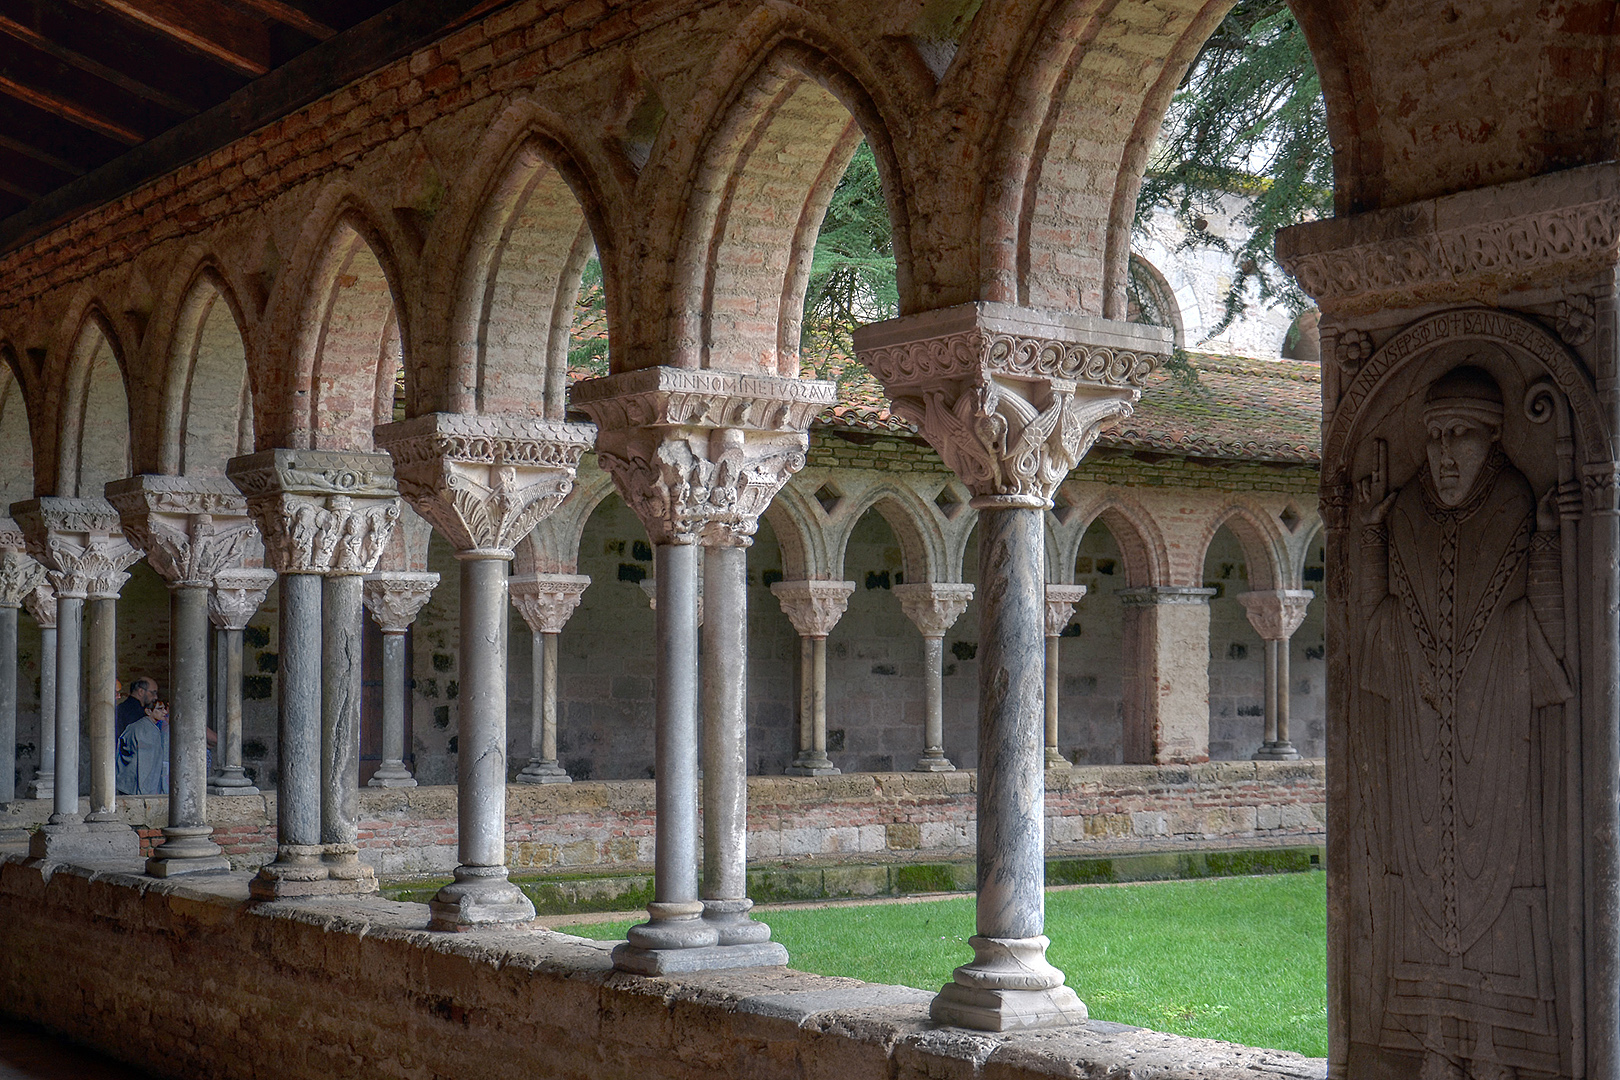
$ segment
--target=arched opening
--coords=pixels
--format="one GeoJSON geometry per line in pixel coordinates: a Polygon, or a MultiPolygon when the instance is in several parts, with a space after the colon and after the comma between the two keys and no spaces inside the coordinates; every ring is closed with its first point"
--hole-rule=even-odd
{"type": "Polygon", "coordinates": [[[101,318],[93,315],[85,324],[71,354],[65,399],[57,494],[64,497],[102,498],[106,483],[129,476],[131,469],[130,423],[125,384],[112,338],[101,318]]]}
{"type": "Polygon", "coordinates": [[[317,449],[373,450],[373,427],[394,420],[403,390],[403,336],[391,285],[377,254],[355,224],[346,219],[335,228],[327,257],[317,278],[316,304],[320,313],[311,368],[310,446],[317,449]]]}
{"type": "Polygon", "coordinates": [[[35,489],[31,430],[26,401],[21,384],[15,379],[5,348],[0,346],[0,500],[0,516],[8,515],[10,503],[32,499],[35,489]]]}
{"type": "Polygon", "coordinates": [[[1280,353],[1282,358],[1317,364],[1321,363],[1320,324],[1320,311],[1312,307],[1298,315],[1288,329],[1281,344],[1280,353]]]}
{"type": "MultiPolygon", "coordinates": [[[[748,727],[747,738],[749,772],[762,775],[781,775],[793,760],[797,749],[796,713],[798,698],[796,676],[799,665],[799,637],[769,586],[784,579],[784,552],[772,523],[762,517],[752,545],[747,549],[748,650],[749,666],[747,690],[748,727]]],[[[835,678],[829,671],[829,684],[835,678]]]]}
{"type": "Polygon", "coordinates": [[[252,395],[243,340],[233,309],[213,275],[201,277],[182,308],[170,366],[169,418],[170,430],[164,449],[166,471],[197,477],[222,477],[229,458],[250,452],[254,449],[252,395]]]}
{"type": "Polygon", "coordinates": [[[904,556],[899,538],[883,514],[873,507],[860,516],[849,536],[842,566],[843,580],[856,582],[846,610],[828,640],[828,754],[844,772],[908,770],[923,750],[924,694],[921,639],[892,594],[893,585],[906,583],[904,556]]]}
{"type": "Polygon", "coordinates": [[[1170,329],[1174,335],[1174,344],[1178,349],[1186,346],[1183,317],[1172,287],[1163,274],[1147,259],[1134,252],[1130,255],[1126,288],[1127,305],[1125,317],[1128,321],[1170,329]]]}
{"type": "Polygon", "coordinates": [[[1070,760],[1079,765],[1113,764],[1124,761],[1124,622],[1119,591],[1131,585],[1126,558],[1113,530],[1100,518],[1089,525],[1078,546],[1074,568],[1074,582],[1088,588],[1065,632],[1061,656],[1059,750],[1070,760]]]}
{"type": "Polygon", "coordinates": [[[1217,590],[1209,602],[1210,622],[1209,698],[1210,758],[1218,760],[1249,759],[1261,745],[1264,733],[1265,671],[1265,647],[1236,597],[1251,587],[1251,569],[1242,542],[1225,524],[1217,530],[1207,550],[1202,579],[1205,587],[1217,590]]]}

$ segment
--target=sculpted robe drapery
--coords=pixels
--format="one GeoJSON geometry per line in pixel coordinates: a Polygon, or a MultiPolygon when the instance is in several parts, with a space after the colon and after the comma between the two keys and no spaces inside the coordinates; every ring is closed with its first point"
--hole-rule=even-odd
{"type": "Polygon", "coordinates": [[[128,726],[118,738],[118,758],[116,766],[116,787],[119,794],[141,795],[166,794],[168,790],[169,733],[166,726],[160,727],[147,715],[128,726]]]}
{"type": "Polygon", "coordinates": [[[1494,1059],[1534,1068],[1558,1063],[1552,949],[1542,820],[1551,814],[1548,758],[1556,760],[1566,721],[1562,705],[1574,696],[1562,663],[1563,631],[1557,536],[1535,531],[1536,500],[1526,480],[1497,450],[1464,503],[1449,509],[1436,497],[1426,468],[1394,500],[1382,530],[1372,527],[1363,539],[1376,565],[1387,554],[1387,580],[1375,565],[1361,655],[1357,733],[1361,762],[1383,771],[1385,784],[1361,782],[1388,870],[1381,884],[1388,951],[1381,975],[1383,1044],[1414,1042],[1433,1053],[1470,1055],[1482,1044],[1494,1059]]]}

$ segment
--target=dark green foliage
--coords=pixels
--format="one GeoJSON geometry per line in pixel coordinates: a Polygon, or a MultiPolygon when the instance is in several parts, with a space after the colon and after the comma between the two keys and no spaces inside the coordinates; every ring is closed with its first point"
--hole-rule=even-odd
{"type": "Polygon", "coordinates": [[[594,255],[587,260],[582,273],[580,289],[576,302],[568,358],[569,369],[593,376],[607,375],[609,369],[607,319],[602,270],[598,257],[594,255]]]}
{"type": "MultiPolygon", "coordinates": [[[[801,364],[817,377],[843,382],[846,358],[853,356],[852,331],[856,326],[889,318],[898,313],[898,294],[889,215],[875,158],[869,146],[863,142],[854,154],[830,201],[813,253],[801,334],[801,364]]],[[[859,374],[858,365],[847,373],[852,377],[859,374]]]]}

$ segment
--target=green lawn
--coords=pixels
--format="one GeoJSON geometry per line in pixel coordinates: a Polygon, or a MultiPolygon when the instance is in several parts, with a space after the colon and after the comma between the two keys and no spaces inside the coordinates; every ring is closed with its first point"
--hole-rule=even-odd
{"type": "MultiPolygon", "coordinates": [[[[1325,874],[1313,872],[1254,877],[1090,887],[1048,893],[1047,932],[1053,943],[1049,953],[1095,1018],[1319,1056],[1326,1055],[1325,960],[1325,874]]],[[[777,939],[789,949],[795,969],[934,990],[947,981],[954,966],[969,960],[974,908],[970,897],[929,902],[763,911],[777,939]]],[[[630,922],[567,927],[567,932],[599,939],[621,939],[630,922]]]]}

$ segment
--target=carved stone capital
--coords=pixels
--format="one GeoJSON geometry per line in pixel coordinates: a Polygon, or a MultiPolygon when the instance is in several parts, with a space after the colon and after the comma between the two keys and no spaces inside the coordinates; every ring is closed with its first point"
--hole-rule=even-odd
{"type": "Polygon", "coordinates": [[[559,634],[580,603],[583,592],[591,582],[591,577],[582,575],[544,574],[515,575],[509,579],[509,591],[512,603],[519,611],[532,632],[554,634],[559,634]]]}
{"type": "Polygon", "coordinates": [[[1235,597],[1244,607],[1251,625],[1264,641],[1288,641],[1303,622],[1309,605],[1315,595],[1311,590],[1259,590],[1239,594],[1235,597]]]}
{"type": "Polygon", "coordinates": [[[23,604],[40,629],[52,629],[56,628],[57,610],[55,589],[47,580],[43,580],[23,600],[23,604]]]}
{"type": "Polygon", "coordinates": [[[1069,585],[1047,584],[1045,588],[1045,632],[1048,637],[1059,637],[1072,618],[1075,605],[1087,595],[1088,589],[1083,585],[1069,585]]]}
{"type": "Polygon", "coordinates": [[[73,598],[116,597],[129,576],[123,571],[143,554],[129,543],[123,532],[117,511],[106,499],[74,499],[47,497],[11,505],[12,516],[24,533],[30,554],[45,567],[58,596],[73,598]]]}
{"type": "Polygon", "coordinates": [[[27,551],[26,539],[19,525],[12,518],[0,516],[0,550],[27,551]]]}
{"type": "Polygon", "coordinates": [[[570,492],[581,455],[594,443],[595,430],[591,425],[522,417],[433,413],[377,428],[376,444],[390,453],[400,491],[421,516],[442,532],[456,550],[508,554],[570,492]]]}
{"type": "Polygon", "coordinates": [[[1159,328],[990,303],[975,303],[916,314],[856,329],[854,338],[858,357],[886,389],[895,412],[913,423],[983,506],[1049,507],[1054,490],[1107,426],[1131,414],[1145,378],[1171,350],[1170,333],[1159,328]]]}
{"type": "Polygon", "coordinates": [[[25,552],[14,548],[0,548],[0,607],[19,608],[32,592],[44,582],[46,574],[45,568],[25,552]]]}
{"type": "Polygon", "coordinates": [[[440,575],[433,572],[414,572],[392,571],[369,574],[363,583],[363,603],[376,623],[384,633],[403,633],[410,627],[440,581],[440,575]]]}
{"type": "Polygon", "coordinates": [[[134,546],[145,551],[149,565],[172,587],[208,587],[220,572],[260,560],[261,548],[256,527],[247,516],[246,502],[229,480],[142,474],[106,485],[107,498],[119,513],[125,535],[134,546]]]}
{"type": "Polygon", "coordinates": [[[830,635],[847,609],[849,599],[857,586],[856,582],[845,581],[806,580],[775,582],[770,587],[799,636],[809,638],[824,638],[830,635]]]}
{"type": "Polygon", "coordinates": [[[1620,262],[1620,221],[1612,210],[1620,196],[1620,169],[1612,163],[1576,168],[1367,213],[1325,219],[1279,230],[1276,241],[1277,256],[1326,314],[1343,316],[1424,304],[1479,300],[1533,282],[1545,284],[1588,276],[1620,262]]]}
{"type": "Polygon", "coordinates": [[[837,399],[831,383],[723,372],[654,368],[580,382],[572,389],[571,401],[598,422],[598,459],[656,544],[749,544],[759,517],[786,481],[804,465],[809,423],[819,411],[837,399]]]}
{"type": "Polygon", "coordinates": [[[942,637],[959,618],[973,598],[975,588],[972,584],[949,583],[906,583],[894,586],[892,591],[900,603],[903,611],[925,637],[942,637]]]}
{"type": "Polygon", "coordinates": [[[401,512],[389,455],[358,452],[274,449],[230,460],[226,475],[246,498],[248,512],[258,526],[263,539],[266,564],[280,573],[370,574],[386,548],[401,512]]]}
{"type": "Polygon", "coordinates": [[[232,568],[219,571],[214,578],[208,601],[210,620],[215,627],[222,630],[242,630],[247,626],[262,604],[266,595],[277,579],[277,574],[272,570],[264,568],[232,568]]]}

